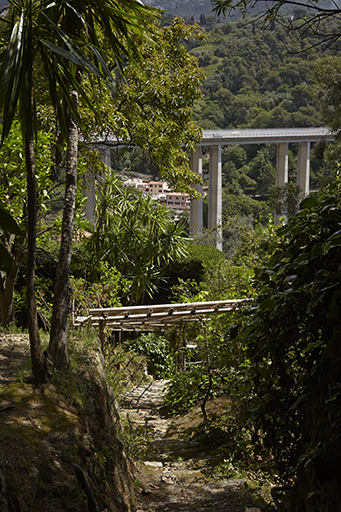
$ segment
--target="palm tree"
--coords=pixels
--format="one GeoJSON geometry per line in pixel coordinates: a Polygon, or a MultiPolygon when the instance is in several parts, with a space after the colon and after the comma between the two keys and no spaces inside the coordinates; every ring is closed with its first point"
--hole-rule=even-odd
{"type": "Polygon", "coordinates": [[[18,113],[24,140],[27,181],[27,216],[26,223],[28,254],[26,275],[28,320],[30,339],[32,366],[33,374],[40,383],[46,381],[49,372],[47,359],[43,354],[39,335],[35,295],[35,286],[34,282],[35,274],[36,244],[36,221],[37,217],[33,125],[33,65],[35,53],[33,33],[34,29],[33,24],[35,7],[34,2],[27,0],[20,0],[16,3],[10,3],[1,20],[5,25],[4,40],[8,43],[3,45],[1,53],[0,86],[0,106],[3,113],[3,122],[2,141],[7,137],[18,107],[18,113]]]}
{"type": "MultiPolygon", "coordinates": [[[[134,47],[132,33],[140,33],[143,26],[143,15],[150,11],[135,0],[121,0],[119,4],[113,0],[107,0],[99,2],[95,0],[76,0],[71,3],[60,3],[60,15],[61,25],[65,33],[69,36],[71,41],[91,52],[95,59],[96,69],[89,60],[84,62],[84,55],[79,56],[82,67],[98,75],[97,63],[111,80],[111,76],[98,49],[100,45],[97,34],[97,28],[101,32],[116,60],[122,55],[132,56],[131,51],[134,47]]],[[[48,352],[58,370],[66,369],[69,365],[67,346],[68,342],[68,300],[69,282],[72,248],[74,215],[76,198],[77,172],[78,138],[78,124],[82,121],[75,117],[77,110],[78,94],[82,91],[80,87],[81,81],[80,67],[70,65],[68,76],[71,76],[69,93],[72,101],[68,103],[65,115],[68,143],[66,174],[65,201],[64,207],[60,250],[57,271],[49,347],[48,352]]]]}
{"type": "Polygon", "coordinates": [[[48,351],[57,367],[64,370],[68,365],[67,346],[67,300],[72,243],[77,167],[78,126],[83,127],[77,109],[77,97],[80,93],[87,100],[86,94],[81,85],[81,72],[89,72],[104,80],[113,80],[101,53],[96,33],[97,27],[101,27],[111,49],[118,58],[122,55],[130,56],[133,46],[131,33],[142,30],[144,13],[150,11],[134,0],[104,0],[100,2],[93,0],[48,1],[40,0],[9,0],[9,4],[3,12],[0,20],[5,25],[4,42],[0,52],[0,109],[3,115],[2,141],[8,134],[13,120],[18,112],[24,141],[27,176],[27,232],[28,248],[27,271],[27,302],[33,375],[42,383],[48,376],[48,358],[42,352],[39,334],[35,298],[36,218],[36,195],[34,149],[34,128],[36,119],[34,91],[34,63],[38,58],[42,61],[49,84],[50,99],[55,110],[59,128],[68,143],[66,191],[60,256],[58,266],[50,343],[48,351]]]}

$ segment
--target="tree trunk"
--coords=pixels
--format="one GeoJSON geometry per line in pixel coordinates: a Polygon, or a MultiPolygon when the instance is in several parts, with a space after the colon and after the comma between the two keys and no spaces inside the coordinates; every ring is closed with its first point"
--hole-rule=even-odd
{"type": "MultiPolygon", "coordinates": [[[[54,365],[57,369],[62,371],[66,369],[70,366],[68,355],[68,318],[69,296],[69,284],[73,237],[74,219],[76,199],[77,177],[78,147],[78,126],[70,110],[68,110],[67,116],[69,138],[67,152],[65,195],[65,199],[63,215],[61,241],[57,271],[51,326],[50,340],[48,352],[53,361],[54,365]]],[[[77,105],[77,94],[75,90],[72,97],[77,105]]]]}
{"type": "Polygon", "coordinates": [[[36,225],[37,221],[36,200],[35,164],[34,157],[34,143],[32,130],[28,130],[25,136],[25,155],[27,175],[27,201],[28,205],[27,212],[27,228],[28,232],[27,247],[26,293],[28,318],[28,325],[30,341],[32,367],[32,371],[35,378],[39,383],[43,383],[47,381],[49,377],[49,361],[43,353],[39,334],[37,313],[35,295],[35,274],[36,252],[36,225]]]}
{"type": "Polygon", "coordinates": [[[0,277],[0,293],[1,315],[1,326],[4,327],[8,326],[10,323],[14,322],[14,309],[13,300],[14,288],[15,280],[17,276],[19,268],[19,264],[14,257],[13,259],[12,268],[10,273],[5,277],[4,275],[0,277]]]}

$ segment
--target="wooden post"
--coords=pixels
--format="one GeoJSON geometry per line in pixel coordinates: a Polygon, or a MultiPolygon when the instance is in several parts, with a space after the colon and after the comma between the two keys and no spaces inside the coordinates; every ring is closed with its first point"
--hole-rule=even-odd
{"type": "Polygon", "coordinates": [[[99,319],[99,336],[101,344],[101,349],[103,353],[104,348],[105,334],[104,335],[105,320],[101,319],[100,321],[99,319]]]}

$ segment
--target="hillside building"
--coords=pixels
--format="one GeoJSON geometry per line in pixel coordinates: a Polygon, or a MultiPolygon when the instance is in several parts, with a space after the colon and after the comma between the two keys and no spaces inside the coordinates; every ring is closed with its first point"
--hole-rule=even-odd
{"type": "Polygon", "coordinates": [[[152,181],[142,180],[138,178],[134,178],[124,181],[123,186],[133,186],[146,195],[151,195],[153,199],[158,201],[161,203],[166,205],[167,207],[180,213],[185,210],[190,210],[190,199],[189,194],[174,192],[171,190],[167,182],[163,181],[152,181]]]}

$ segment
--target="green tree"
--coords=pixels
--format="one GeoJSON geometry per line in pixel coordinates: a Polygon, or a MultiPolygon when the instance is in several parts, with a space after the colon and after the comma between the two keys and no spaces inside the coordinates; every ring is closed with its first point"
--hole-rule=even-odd
{"type": "MultiPolygon", "coordinates": [[[[134,63],[129,63],[123,68],[124,77],[118,72],[116,87],[113,99],[110,95],[102,105],[106,125],[105,132],[111,131],[125,146],[129,139],[129,145],[139,147],[153,162],[159,171],[159,175],[170,183],[174,189],[184,191],[193,194],[192,184],[200,180],[199,176],[189,169],[189,154],[198,144],[201,138],[201,130],[193,119],[194,102],[201,96],[200,87],[205,74],[200,69],[196,58],[189,54],[182,42],[189,40],[202,40],[203,35],[197,25],[189,26],[180,18],[175,18],[169,26],[158,26],[157,23],[150,27],[155,39],[142,40],[137,37],[136,42],[140,47],[134,63]]],[[[87,122],[93,133],[98,131],[95,120],[88,110],[87,122]]],[[[96,88],[97,97],[93,97],[94,103],[100,96],[100,91],[96,88]]]]}
{"type": "Polygon", "coordinates": [[[334,151],[334,159],[339,159],[340,136],[338,132],[340,128],[341,124],[340,106],[341,102],[340,86],[341,82],[341,59],[337,56],[330,56],[323,59],[319,60],[316,66],[315,73],[317,82],[315,88],[315,96],[321,106],[323,118],[326,123],[336,134],[337,146],[334,151]]]}
{"type": "Polygon", "coordinates": [[[36,232],[37,217],[36,198],[36,182],[35,178],[36,170],[34,154],[34,105],[35,107],[33,79],[34,62],[39,49],[46,58],[49,51],[45,43],[57,35],[53,27],[52,20],[47,17],[41,2],[33,2],[29,0],[24,0],[17,2],[10,2],[1,20],[4,26],[3,43],[1,51],[0,92],[0,107],[3,113],[2,143],[8,135],[16,112],[17,106],[24,142],[24,148],[27,177],[27,242],[28,250],[26,280],[27,278],[27,301],[28,319],[33,373],[37,380],[42,382],[46,380],[48,374],[47,359],[42,352],[39,335],[35,296],[35,288],[36,232]],[[51,23],[45,23],[48,18],[51,23]]]}
{"type": "MultiPolygon", "coordinates": [[[[14,312],[13,295],[15,282],[21,263],[24,259],[27,251],[26,242],[26,234],[27,228],[25,224],[26,210],[26,169],[20,125],[15,121],[8,136],[3,142],[0,152],[1,181],[0,186],[0,201],[20,226],[19,232],[7,230],[2,225],[1,239],[2,245],[1,249],[4,267],[0,272],[0,288],[1,326],[5,327],[14,320],[14,312]]],[[[39,132],[36,143],[37,156],[36,160],[37,184],[37,204],[40,217],[45,211],[51,188],[53,184],[51,177],[52,162],[51,157],[51,134],[39,132]]]]}
{"type": "MultiPolygon", "coordinates": [[[[105,120],[105,130],[110,130],[121,139],[130,140],[131,145],[136,145],[144,150],[158,167],[162,176],[179,189],[194,192],[189,183],[198,182],[199,176],[189,170],[188,151],[192,151],[200,138],[200,130],[192,120],[193,102],[200,94],[200,84],[204,74],[198,69],[196,59],[189,55],[181,42],[181,38],[201,37],[197,26],[187,27],[181,19],[175,19],[169,27],[158,28],[149,24],[155,39],[150,38],[145,42],[142,36],[135,35],[134,44],[140,47],[133,64],[127,63],[117,70],[114,100],[110,94],[105,98],[98,85],[92,83],[90,78],[83,80],[84,87],[93,91],[93,101],[97,106],[105,120]]],[[[67,366],[67,280],[69,264],[71,256],[72,232],[71,228],[72,210],[64,208],[64,216],[69,212],[65,233],[65,242],[63,242],[63,232],[57,277],[49,352],[54,360],[62,360],[56,365],[67,366]]],[[[97,132],[104,128],[104,124],[99,124],[96,115],[80,96],[80,106],[88,131],[97,132]]],[[[115,52],[108,59],[109,66],[115,66],[115,52]]],[[[104,42],[107,35],[104,30],[98,38],[104,42]]],[[[70,205],[75,204],[71,201],[65,202],[70,205]]],[[[73,184],[76,179],[73,172],[73,184]]]]}
{"type": "Polygon", "coordinates": [[[155,203],[150,196],[145,197],[135,190],[123,189],[119,186],[118,179],[114,173],[108,173],[103,181],[97,184],[96,221],[93,235],[89,243],[95,265],[100,261],[105,261],[116,268],[130,283],[130,289],[127,299],[129,303],[137,304],[144,299],[146,292],[150,297],[156,292],[157,285],[164,276],[162,270],[169,263],[185,256],[187,252],[186,245],[182,226],[173,222],[169,211],[165,206],[155,203]]]}
{"type": "MultiPolygon", "coordinates": [[[[18,107],[20,121],[23,134],[27,175],[28,231],[27,286],[27,303],[33,372],[38,381],[45,381],[47,377],[47,359],[42,353],[38,327],[35,297],[36,221],[37,221],[34,146],[35,95],[34,80],[34,64],[39,54],[49,85],[50,96],[61,130],[68,142],[68,153],[65,220],[62,236],[62,257],[66,262],[65,271],[68,265],[68,257],[71,251],[75,192],[78,133],[77,121],[81,123],[77,112],[76,99],[80,90],[85,98],[85,93],[80,88],[80,69],[86,69],[101,78],[105,78],[101,70],[110,78],[110,74],[97,47],[96,24],[100,22],[105,26],[109,42],[116,54],[129,53],[121,41],[121,37],[130,44],[129,28],[140,31],[143,25],[142,20],[139,27],[134,16],[112,2],[77,2],[77,6],[62,2],[50,3],[37,0],[20,0],[16,2],[10,1],[1,20],[5,26],[3,43],[0,56],[2,64],[0,72],[0,107],[3,113],[2,141],[7,137],[18,107]],[[89,36],[94,45],[84,40],[84,32],[89,36]],[[95,65],[87,55],[95,57],[95,65]]],[[[55,309],[63,320],[54,322],[58,327],[53,330],[61,332],[60,343],[52,340],[50,350],[59,368],[68,366],[66,329],[67,319],[65,312],[66,306],[61,298],[61,310],[55,309]]],[[[122,0],[122,5],[138,14],[145,9],[132,0],[122,0]]],[[[68,271],[63,277],[59,271],[58,290],[62,287],[62,281],[68,280],[68,271]]]]}
{"type": "MultiPolygon", "coordinates": [[[[112,78],[101,54],[98,30],[102,30],[109,50],[113,53],[113,57],[116,62],[122,59],[122,54],[132,58],[132,47],[136,48],[131,34],[141,34],[144,26],[144,17],[148,12],[148,8],[132,0],[120,0],[120,4],[109,0],[99,3],[92,0],[82,0],[73,5],[61,3],[59,12],[61,28],[78,45],[86,50],[91,49],[90,56],[94,57],[94,64],[84,52],[78,56],[77,62],[70,59],[67,72],[68,81],[61,81],[64,98],[69,100],[65,109],[59,117],[59,122],[66,124],[68,145],[67,152],[65,196],[60,249],[57,270],[49,346],[48,351],[58,369],[65,369],[69,366],[68,351],[68,297],[72,247],[75,206],[76,202],[79,126],[83,125],[78,113],[78,96],[86,97],[85,90],[81,88],[82,80],[81,70],[86,70],[98,77],[104,78],[98,67],[103,70],[112,83],[112,78]]],[[[55,77],[51,74],[51,81],[55,77]]]]}

